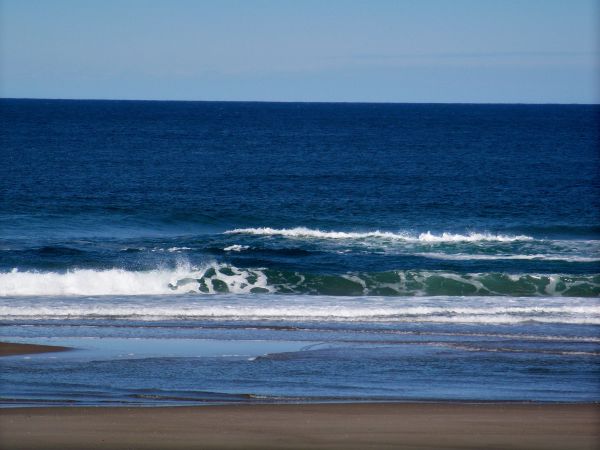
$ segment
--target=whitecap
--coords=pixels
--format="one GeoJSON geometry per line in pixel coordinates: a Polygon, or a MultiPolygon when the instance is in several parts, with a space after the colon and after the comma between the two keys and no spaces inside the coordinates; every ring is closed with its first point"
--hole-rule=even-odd
{"type": "Polygon", "coordinates": [[[455,234],[446,232],[439,234],[434,234],[430,232],[421,233],[417,235],[406,232],[396,232],[398,233],[377,230],[368,232],[323,231],[318,229],[312,229],[304,227],[298,227],[286,229],[278,229],[267,227],[259,228],[241,228],[225,231],[224,234],[242,234],[272,236],[280,236],[292,238],[342,239],[372,239],[395,240],[411,242],[467,242],[490,241],[506,242],[521,241],[529,241],[535,238],[524,235],[509,235],[471,232],[467,234],[455,234]]]}
{"type": "Polygon", "coordinates": [[[232,251],[239,252],[245,250],[246,250],[250,247],[246,245],[244,245],[235,244],[226,247],[222,250],[227,251],[232,251]]]}

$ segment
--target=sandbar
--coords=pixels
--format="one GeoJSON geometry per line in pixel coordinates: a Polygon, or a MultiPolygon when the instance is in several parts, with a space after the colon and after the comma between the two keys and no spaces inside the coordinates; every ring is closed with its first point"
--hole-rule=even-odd
{"type": "Polygon", "coordinates": [[[5,342],[0,342],[0,357],[5,356],[9,356],[30,354],[43,353],[58,352],[70,350],[70,348],[61,346],[56,346],[32,344],[17,343],[5,342]]]}

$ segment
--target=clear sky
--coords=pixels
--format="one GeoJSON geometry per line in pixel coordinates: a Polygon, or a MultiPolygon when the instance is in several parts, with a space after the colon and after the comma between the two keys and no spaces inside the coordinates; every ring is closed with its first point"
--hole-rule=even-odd
{"type": "Polygon", "coordinates": [[[219,100],[426,102],[600,103],[600,54],[599,50],[600,0],[247,0],[0,0],[0,93],[1,97],[219,100]]]}

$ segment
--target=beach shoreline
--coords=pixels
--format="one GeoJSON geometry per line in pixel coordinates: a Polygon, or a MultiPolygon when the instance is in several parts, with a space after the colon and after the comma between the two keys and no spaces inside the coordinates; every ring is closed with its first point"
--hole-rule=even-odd
{"type": "Polygon", "coordinates": [[[175,448],[232,449],[236,448],[339,449],[388,448],[423,449],[472,449],[476,448],[589,450],[597,448],[600,443],[600,404],[414,403],[354,403],[350,404],[290,404],[131,408],[127,407],[89,407],[9,408],[0,410],[0,443],[3,449],[70,449],[83,448],[106,449],[150,449],[175,448]]]}
{"type": "MultiPolygon", "coordinates": [[[[106,406],[6,407],[0,409],[0,447],[4,449],[162,449],[166,448],[183,449],[201,448],[206,449],[363,449],[367,448],[430,449],[507,449],[591,450],[600,447],[600,403],[568,403],[469,401],[441,401],[395,402],[271,404],[246,403],[181,406],[106,406]]],[[[68,351],[72,347],[0,342],[0,356],[11,356],[68,351]]]]}

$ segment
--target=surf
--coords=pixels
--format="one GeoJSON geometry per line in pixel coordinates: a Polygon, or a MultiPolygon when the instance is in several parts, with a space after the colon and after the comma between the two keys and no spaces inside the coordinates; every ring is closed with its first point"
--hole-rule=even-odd
{"type": "Polygon", "coordinates": [[[220,294],[281,294],[355,296],[441,296],[445,295],[466,296],[571,296],[592,297],[600,295],[600,275],[540,274],[514,274],[497,272],[467,273],[439,270],[398,270],[379,272],[316,273],[280,270],[272,268],[242,268],[229,264],[213,262],[198,266],[183,262],[172,268],[160,268],[144,271],[134,271],[117,268],[100,270],[86,269],[74,269],[61,272],[22,271],[16,269],[0,274],[0,297],[36,296],[171,295],[192,293],[209,295],[220,294]]]}
{"type": "Polygon", "coordinates": [[[239,321],[330,322],[459,323],[482,324],[550,323],[581,324],[600,324],[600,304],[597,299],[565,298],[546,298],[514,297],[509,301],[504,297],[454,297],[450,296],[405,298],[320,296],[260,295],[242,296],[229,294],[219,297],[212,296],[202,301],[195,301],[193,296],[170,297],[160,296],[145,296],[139,299],[121,296],[56,298],[48,297],[23,298],[16,301],[9,299],[0,300],[0,320],[88,319],[101,320],[120,319],[150,321],[164,320],[175,321],[190,320],[219,321],[228,320],[239,321]]]}

